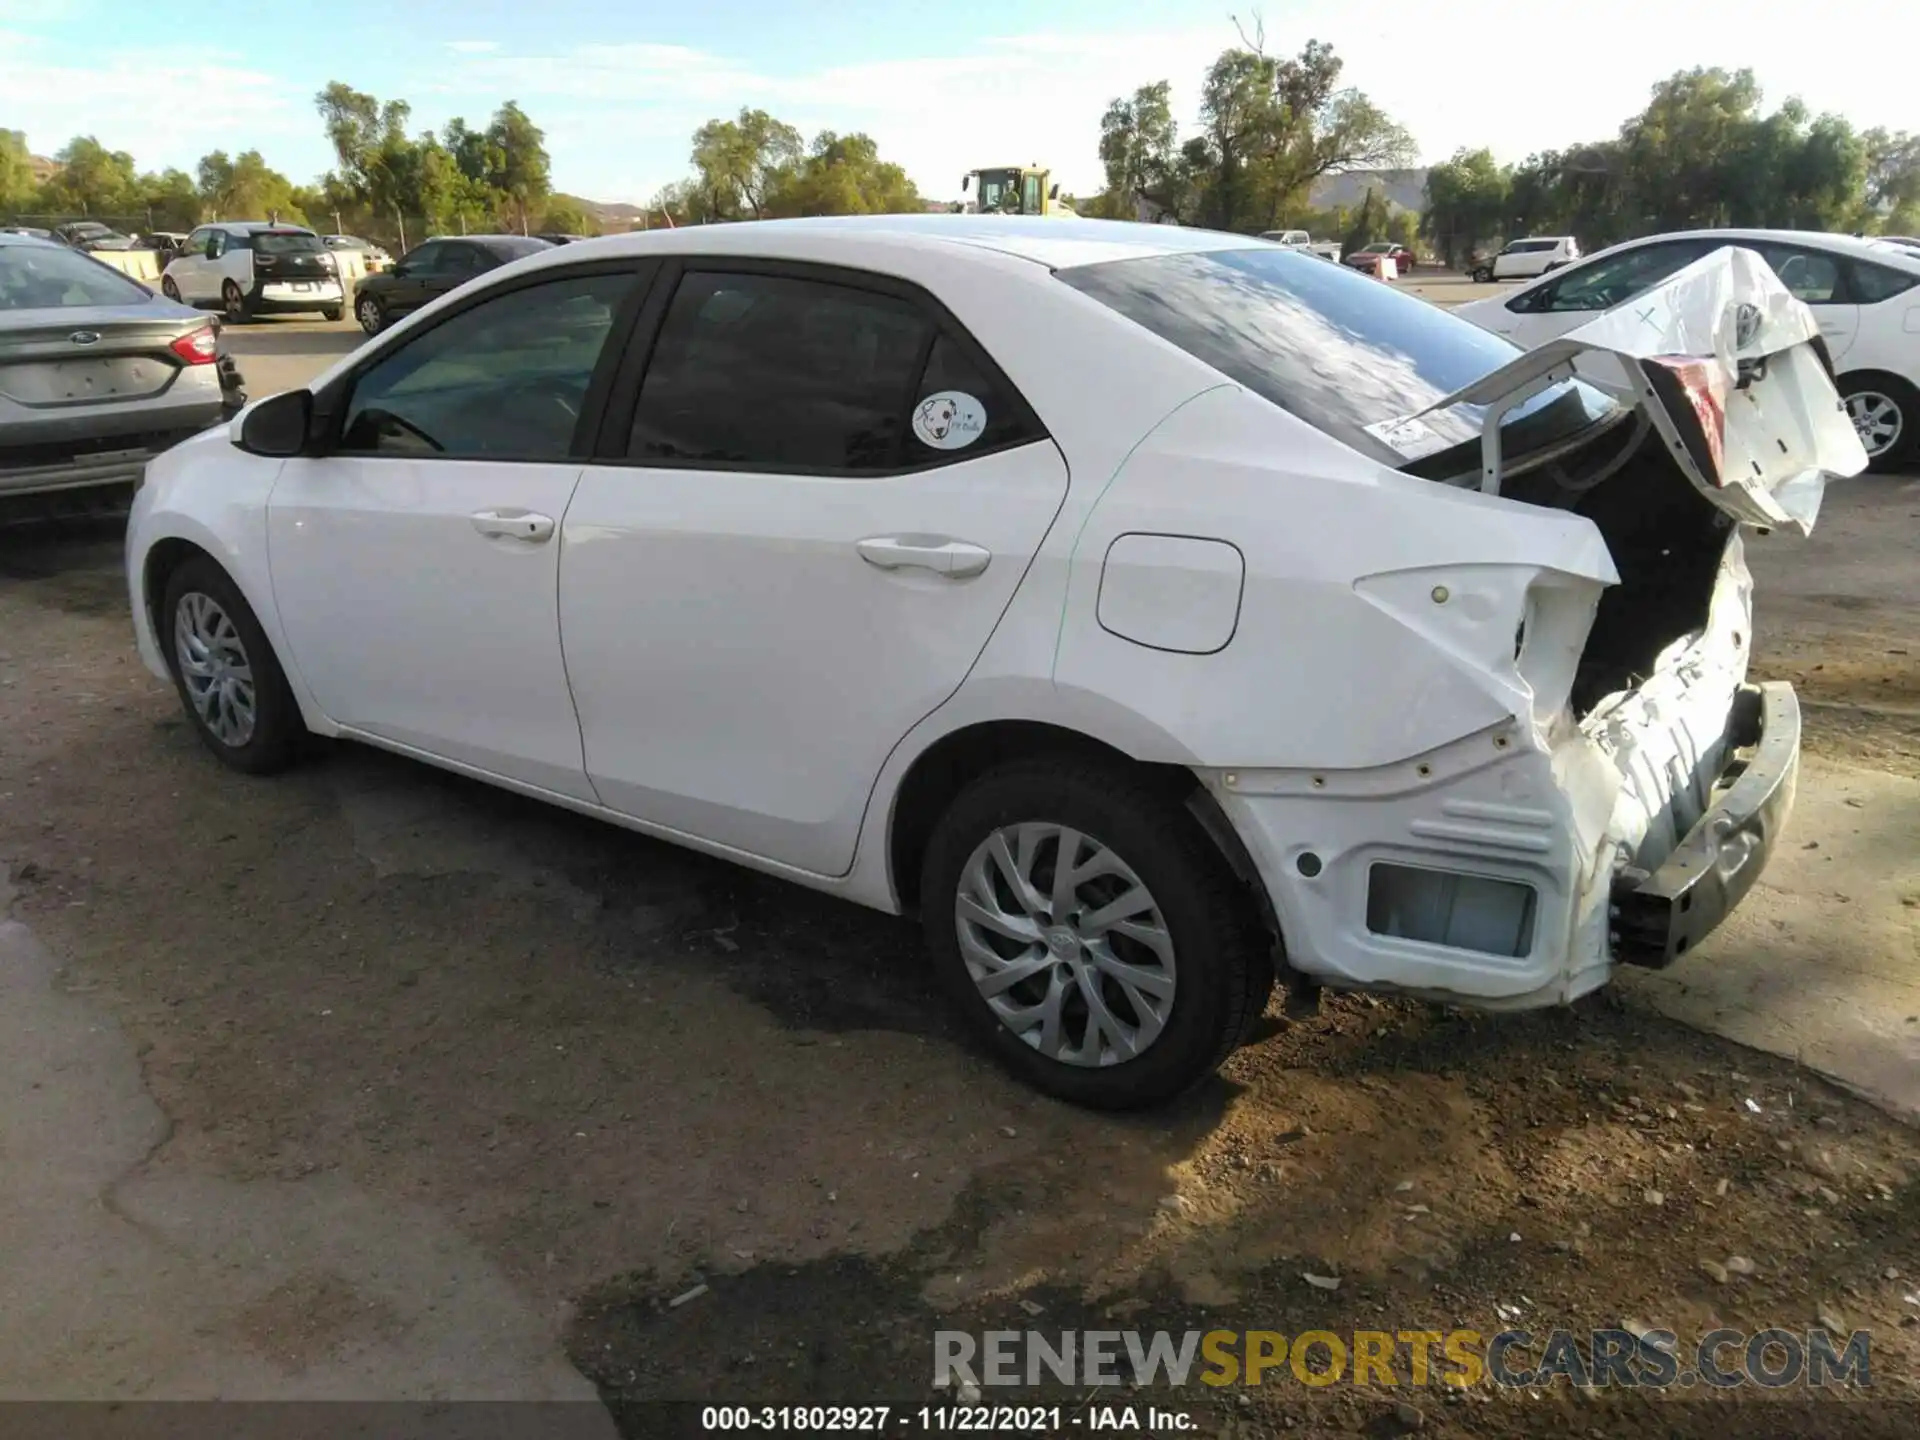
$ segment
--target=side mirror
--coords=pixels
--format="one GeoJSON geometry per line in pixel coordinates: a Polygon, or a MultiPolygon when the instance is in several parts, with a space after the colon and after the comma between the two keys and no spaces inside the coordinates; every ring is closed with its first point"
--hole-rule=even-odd
{"type": "Polygon", "coordinates": [[[310,391],[302,389],[281,393],[258,403],[241,419],[238,446],[247,452],[268,457],[287,458],[299,455],[306,448],[311,428],[314,399],[310,391]]]}
{"type": "Polygon", "coordinates": [[[1050,188],[1049,197],[1050,200],[1058,200],[1060,193],[1060,188],[1057,183],[1050,188]]]}
{"type": "Polygon", "coordinates": [[[963,177],[961,188],[964,193],[970,188],[971,175],[969,174],[963,177]]]}

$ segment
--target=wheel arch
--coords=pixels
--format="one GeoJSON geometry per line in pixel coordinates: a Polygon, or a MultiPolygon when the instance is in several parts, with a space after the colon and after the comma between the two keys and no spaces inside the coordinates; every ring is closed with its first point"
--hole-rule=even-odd
{"type": "Polygon", "coordinates": [[[958,726],[937,737],[914,757],[893,789],[885,838],[886,879],[896,908],[906,916],[918,915],[921,867],[935,826],[962,788],[987,771],[1008,762],[1052,755],[1094,760],[1146,776],[1165,800],[1188,814],[1250,895],[1279,957],[1284,950],[1283,928],[1253,858],[1217,801],[1204,787],[1189,764],[1178,760],[1141,758],[1135,746],[1067,724],[1032,718],[993,718],[958,726]]]}
{"type": "Polygon", "coordinates": [[[242,563],[238,553],[215,536],[187,523],[177,523],[147,542],[139,561],[139,595],[145,628],[161,661],[171,674],[174,659],[165,637],[160,610],[168,582],[181,565],[195,558],[204,558],[220,568],[246,601],[273,651],[308,729],[320,735],[335,734],[337,728],[315,703],[287,643],[268,578],[242,563]]]}

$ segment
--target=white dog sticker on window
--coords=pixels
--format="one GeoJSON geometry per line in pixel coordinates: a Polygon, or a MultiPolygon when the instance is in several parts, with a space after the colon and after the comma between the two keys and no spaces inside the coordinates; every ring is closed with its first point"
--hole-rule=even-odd
{"type": "Polygon", "coordinates": [[[978,440],[984,431],[986,418],[983,405],[974,397],[959,391],[940,391],[923,398],[915,407],[912,420],[913,433],[918,440],[932,448],[947,450],[962,448],[978,440]]]}

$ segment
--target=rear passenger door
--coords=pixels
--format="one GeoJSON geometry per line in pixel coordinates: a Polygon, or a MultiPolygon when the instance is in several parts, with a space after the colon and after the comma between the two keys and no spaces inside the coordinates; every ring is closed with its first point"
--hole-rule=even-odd
{"type": "Polygon", "coordinates": [[[651,825],[825,876],[847,872],[871,787],[894,744],[957,689],[989,639],[1066,495],[1067,467],[1038,419],[956,319],[918,288],[865,272],[818,266],[691,261],[662,273],[615,388],[599,443],[566,515],[559,591],[561,628],[589,777],[604,804],[651,825]]]}
{"type": "Polygon", "coordinates": [[[1859,329],[1859,306],[1849,283],[1849,259],[1821,249],[1775,242],[1756,242],[1752,247],[1764,258],[1787,289],[1809,306],[1817,321],[1836,367],[1855,340],[1859,329]]]}

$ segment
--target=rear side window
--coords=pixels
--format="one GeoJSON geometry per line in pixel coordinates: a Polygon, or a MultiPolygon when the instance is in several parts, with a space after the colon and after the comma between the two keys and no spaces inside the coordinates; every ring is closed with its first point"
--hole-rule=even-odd
{"type": "Polygon", "coordinates": [[[534,237],[519,237],[507,236],[489,241],[484,247],[495,262],[502,264],[553,248],[550,242],[534,237]]]}
{"type": "Polygon", "coordinates": [[[695,272],[684,275],[667,310],[641,389],[627,453],[637,463],[685,464],[827,473],[881,473],[967,458],[1043,438],[1045,432],[1023,400],[978,349],[925,306],[902,296],[802,276],[695,272]]]}
{"type": "Polygon", "coordinates": [[[1876,304],[1907,292],[1920,282],[1920,276],[1864,261],[1853,261],[1852,266],[1851,285],[1853,296],[1857,303],[1864,305],[1876,304]]]}
{"type": "Polygon", "coordinates": [[[896,296],[793,276],[692,272],[683,276],[668,308],[642,384],[628,452],[635,462],[703,462],[778,469],[867,471],[898,467],[912,387],[934,334],[931,321],[917,306],[896,296]]]}
{"type": "MultiPolygon", "coordinates": [[[[1483,411],[1460,405],[1424,416],[1412,434],[1394,428],[1395,445],[1380,437],[1388,428],[1515,359],[1521,352],[1508,341],[1354,270],[1277,247],[1164,255],[1061,269],[1056,276],[1290,413],[1368,455],[1400,467],[1479,440],[1483,411]]],[[[1502,429],[1510,455],[1517,456],[1619,414],[1617,405],[1582,383],[1551,386],[1510,413],[1502,429]]]]}
{"type": "Polygon", "coordinates": [[[1762,243],[1754,247],[1768,263],[1782,283],[1797,299],[1809,304],[1834,303],[1839,297],[1843,274],[1841,257],[1826,252],[1762,243]]]}

